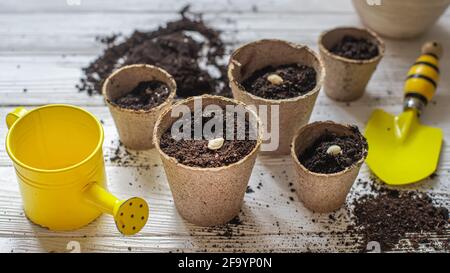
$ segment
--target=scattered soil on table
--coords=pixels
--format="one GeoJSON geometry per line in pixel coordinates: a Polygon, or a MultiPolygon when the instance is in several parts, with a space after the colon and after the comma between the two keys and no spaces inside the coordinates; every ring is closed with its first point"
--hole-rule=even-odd
{"type": "Polygon", "coordinates": [[[163,103],[170,95],[170,91],[167,85],[162,82],[158,81],[145,81],[139,83],[132,91],[117,99],[112,102],[122,108],[134,110],[149,110],[163,103]]]}
{"type": "Polygon", "coordinates": [[[368,147],[367,141],[365,139],[360,133],[357,127],[353,125],[352,129],[355,133],[355,135],[339,136],[332,132],[327,132],[318,138],[313,144],[300,154],[298,156],[299,161],[309,170],[316,173],[321,173],[328,174],[340,172],[351,166],[366,156],[368,147]],[[342,150],[342,153],[338,155],[332,155],[327,153],[328,148],[335,145],[339,146],[342,150]]]}
{"type": "Polygon", "coordinates": [[[247,119],[245,123],[245,140],[238,140],[238,126],[239,120],[237,114],[229,115],[224,115],[223,120],[223,131],[220,133],[217,129],[214,133],[215,136],[226,136],[226,123],[228,118],[234,118],[234,138],[230,140],[225,139],[223,146],[217,150],[210,150],[208,147],[208,140],[204,137],[200,140],[194,140],[194,132],[195,124],[202,123],[202,128],[209,121],[215,117],[215,115],[207,116],[208,115],[193,114],[191,121],[191,139],[187,139],[175,140],[171,134],[171,126],[162,136],[160,142],[160,146],[163,152],[176,159],[182,164],[189,166],[196,167],[211,168],[225,166],[239,161],[251,152],[256,145],[256,140],[250,140],[250,126],[247,119]]]}
{"type": "MultiPolygon", "coordinates": [[[[450,250],[448,237],[449,233],[448,224],[441,221],[448,219],[448,212],[444,205],[447,202],[437,199],[433,200],[433,195],[410,190],[399,190],[391,188],[379,181],[376,177],[372,176],[369,180],[358,178],[352,190],[349,204],[345,206],[345,216],[342,220],[349,223],[343,235],[336,243],[340,245],[352,246],[361,252],[373,252],[378,250],[374,243],[370,248],[368,242],[379,242],[382,251],[398,250],[403,251],[415,251],[422,248],[441,252],[450,250]],[[433,222],[437,223],[442,222],[445,226],[434,229],[428,229],[433,222]],[[437,217],[424,225],[421,221],[428,221],[433,215],[437,217]],[[443,213],[443,217],[439,217],[439,211],[443,213]],[[366,215],[377,215],[378,219],[373,216],[366,215]],[[385,219],[390,222],[384,224],[385,219]],[[414,221],[412,215],[416,215],[414,221]]],[[[334,230],[338,222],[335,214],[342,213],[342,209],[330,214],[330,232],[335,235],[340,234],[334,230]]]]}
{"type": "Polygon", "coordinates": [[[316,85],[316,71],[311,67],[299,64],[289,64],[287,65],[282,65],[277,67],[269,66],[256,71],[248,78],[243,81],[242,85],[246,91],[260,97],[268,99],[285,99],[297,97],[305,94],[314,89],[316,85]],[[272,74],[278,75],[282,80],[282,84],[273,84],[268,78],[272,74]]]}
{"type": "MultiPolygon", "coordinates": [[[[363,234],[366,244],[371,241],[375,241],[379,243],[383,251],[389,251],[400,241],[398,240],[405,238],[407,233],[424,233],[428,232],[440,234],[448,234],[448,225],[449,213],[446,208],[435,206],[432,199],[429,195],[415,191],[401,191],[384,188],[381,188],[377,195],[365,195],[354,201],[354,214],[356,225],[355,229],[363,234]]],[[[426,243],[422,240],[417,243],[426,243]]],[[[413,248],[419,247],[417,244],[413,248]]]]}
{"type": "Polygon", "coordinates": [[[246,193],[249,194],[254,193],[254,190],[250,187],[252,186],[247,186],[246,193]]]}
{"type": "MultiPolygon", "coordinates": [[[[141,162],[140,157],[141,151],[135,151],[131,152],[127,150],[120,140],[116,141],[111,141],[111,146],[116,146],[115,150],[114,148],[112,155],[111,153],[108,158],[110,162],[114,164],[115,165],[124,167],[135,166],[139,165],[141,162]]],[[[142,167],[146,167],[149,165],[144,165],[146,166],[140,166],[142,167]]]]}
{"type": "Polygon", "coordinates": [[[239,225],[240,227],[243,223],[238,215],[222,227],[219,228],[222,230],[217,233],[218,236],[224,236],[228,238],[232,238],[232,237],[240,234],[240,230],[239,225]]]}
{"type": "Polygon", "coordinates": [[[371,59],[379,55],[379,49],[377,44],[363,38],[358,38],[351,36],[347,36],[342,37],[342,40],[332,47],[330,51],[335,54],[347,58],[357,60],[366,60],[371,59]]]}
{"type": "Polygon", "coordinates": [[[177,84],[177,94],[180,98],[208,93],[227,96],[231,96],[226,75],[225,44],[221,39],[219,31],[207,26],[201,18],[201,14],[194,14],[189,12],[189,5],[180,10],[181,19],[170,22],[156,30],[148,32],[136,31],[130,36],[117,43],[121,35],[115,34],[108,37],[97,38],[107,46],[104,52],[88,66],[83,69],[83,75],[77,88],[80,91],[86,91],[89,95],[96,94],[101,94],[101,86],[104,80],[115,70],[125,65],[141,63],[155,65],[163,68],[173,76],[177,84]]]}
{"type": "MultiPolygon", "coordinates": [[[[218,237],[222,237],[231,238],[239,236],[245,236],[241,232],[242,227],[241,226],[245,224],[241,219],[241,217],[245,217],[244,211],[240,211],[239,215],[234,218],[227,223],[223,225],[210,227],[197,227],[197,231],[205,232],[213,234],[218,237]]],[[[214,240],[206,240],[211,243],[213,248],[219,248],[217,241],[213,239],[214,240]]],[[[232,244],[223,246],[222,251],[228,248],[232,248],[232,244]]],[[[204,253],[208,251],[208,249],[204,249],[204,253]]]]}

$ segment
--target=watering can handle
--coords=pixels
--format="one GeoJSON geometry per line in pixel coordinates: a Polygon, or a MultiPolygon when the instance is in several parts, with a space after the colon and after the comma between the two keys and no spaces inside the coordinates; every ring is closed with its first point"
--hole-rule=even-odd
{"type": "Polygon", "coordinates": [[[133,235],[140,231],[145,225],[147,221],[149,212],[148,205],[142,198],[134,197],[124,200],[120,200],[96,182],[89,183],[84,189],[83,193],[86,200],[89,204],[93,205],[103,212],[113,216],[117,227],[120,232],[125,235],[133,235]]]}
{"type": "Polygon", "coordinates": [[[6,119],[7,128],[10,129],[17,120],[25,115],[28,111],[23,107],[18,107],[14,109],[14,110],[7,114],[6,119]]]}
{"type": "Polygon", "coordinates": [[[405,84],[404,91],[405,96],[404,103],[404,110],[415,110],[420,115],[426,105],[433,97],[437,88],[439,77],[439,59],[442,57],[443,51],[441,44],[434,42],[426,42],[422,48],[422,54],[416,61],[409,71],[405,84]]]}

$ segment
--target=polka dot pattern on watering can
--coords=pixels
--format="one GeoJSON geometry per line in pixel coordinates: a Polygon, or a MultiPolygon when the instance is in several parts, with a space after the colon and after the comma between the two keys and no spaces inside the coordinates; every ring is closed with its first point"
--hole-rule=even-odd
{"type": "Polygon", "coordinates": [[[115,219],[116,225],[120,232],[125,235],[133,235],[140,231],[145,225],[147,221],[149,213],[149,209],[148,205],[144,199],[136,197],[133,197],[123,202],[120,206],[115,215],[115,219]]]}

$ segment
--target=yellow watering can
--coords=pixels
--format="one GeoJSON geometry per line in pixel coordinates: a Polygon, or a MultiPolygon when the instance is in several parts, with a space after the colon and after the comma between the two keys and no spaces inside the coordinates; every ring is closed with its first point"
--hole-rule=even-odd
{"type": "Polygon", "coordinates": [[[439,78],[439,59],[443,52],[441,45],[435,42],[429,42],[423,46],[421,55],[409,71],[404,90],[404,112],[397,117],[378,109],[374,111],[367,125],[365,133],[369,146],[369,153],[366,161],[372,171],[385,183],[393,185],[402,185],[417,182],[430,176],[437,169],[443,136],[442,129],[421,125],[419,121],[420,114],[434,95],[439,78]]]}
{"type": "Polygon", "coordinates": [[[85,226],[103,213],[113,214],[118,231],[126,235],[131,235],[136,233],[145,226],[148,216],[148,206],[144,199],[136,197],[125,200],[120,200],[107,191],[105,171],[102,147],[104,136],[103,129],[99,121],[90,113],[78,107],[67,105],[48,105],[28,111],[21,107],[17,108],[6,116],[6,122],[9,129],[6,139],[6,149],[14,164],[22,196],[24,210],[28,218],[35,223],[51,230],[73,230],[85,226]]]}

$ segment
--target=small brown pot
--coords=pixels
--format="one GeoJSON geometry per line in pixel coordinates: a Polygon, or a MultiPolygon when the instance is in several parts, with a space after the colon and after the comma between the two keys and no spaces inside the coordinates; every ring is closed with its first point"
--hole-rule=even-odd
{"type": "Polygon", "coordinates": [[[102,88],[102,92],[111,114],[114,120],[121,141],[127,148],[135,150],[144,150],[153,148],[153,141],[152,141],[154,125],[159,115],[171,105],[176,92],[176,83],[172,76],[164,70],[158,67],[142,64],[136,64],[123,67],[111,74],[105,81],[102,88]],[[151,81],[155,79],[166,84],[170,90],[170,96],[161,104],[148,110],[136,110],[123,108],[113,103],[114,100],[130,92],[142,81],[151,81]]]}
{"type": "Polygon", "coordinates": [[[374,33],[366,29],[362,29],[350,27],[342,27],[323,32],[319,39],[319,47],[321,56],[324,63],[327,74],[325,81],[325,91],[328,97],[338,101],[352,101],[361,97],[364,93],[367,85],[383,56],[384,56],[385,48],[384,42],[374,33]],[[346,35],[349,35],[354,37],[367,39],[377,44],[379,49],[379,55],[369,60],[355,60],[342,57],[330,52],[330,49],[346,35]]]}
{"type": "MultiPolygon", "coordinates": [[[[177,210],[183,218],[192,223],[201,226],[212,226],[225,224],[237,216],[241,208],[244,196],[257,155],[261,142],[261,132],[258,130],[258,138],[256,146],[249,154],[239,161],[230,165],[216,168],[204,168],[187,166],[180,163],[174,158],[169,156],[162,151],[160,147],[160,140],[162,135],[179,117],[171,117],[172,110],[179,105],[187,105],[191,110],[194,109],[194,101],[199,98],[202,98],[202,107],[213,104],[223,107],[227,105],[245,105],[240,102],[222,97],[208,95],[204,95],[200,97],[193,97],[181,101],[175,104],[161,115],[155,126],[154,139],[156,148],[160,155],[172,193],[177,210]]],[[[258,118],[254,112],[250,114],[259,122],[258,118]]]]}
{"type": "MultiPolygon", "coordinates": [[[[279,155],[287,155],[290,151],[290,145],[295,132],[301,127],[308,123],[317,97],[322,85],[325,75],[325,69],[318,55],[312,50],[306,46],[292,43],[280,40],[259,40],[245,45],[239,48],[232,54],[228,68],[228,77],[234,98],[248,105],[252,105],[258,107],[262,105],[270,106],[275,105],[279,105],[279,144],[278,149],[268,152],[263,152],[264,154],[279,155]],[[246,91],[240,83],[250,76],[256,71],[270,65],[275,66],[298,63],[313,67],[317,73],[317,83],[314,89],[304,95],[288,99],[276,100],[262,98],[254,95],[246,91]]],[[[264,132],[270,131],[272,126],[270,124],[271,110],[268,106],[268,121],[262,121],[264,127],[268,129],[264,132]]]]}
{"type": "Polygon", "coordinates": [[[301,128],[293,140],[291,154],[298,177],[297,183],[298,189],[297,193],[304,206],[313,211],[318,212],[331,212],[341,207],[345,202],[346,197],[359,173],[360,168],[364,161],[365,157],[360,160],[348,168],[340,172],[331,174],[323,174],[311,172],[302,165],[298,158],[298,154],[302,153],[308,147],[317,139],[327,131],[335,133],[338,135],[355,135],[356,133],[348,126],[335,123],[331,121],[315,122],[301,128]]]}

